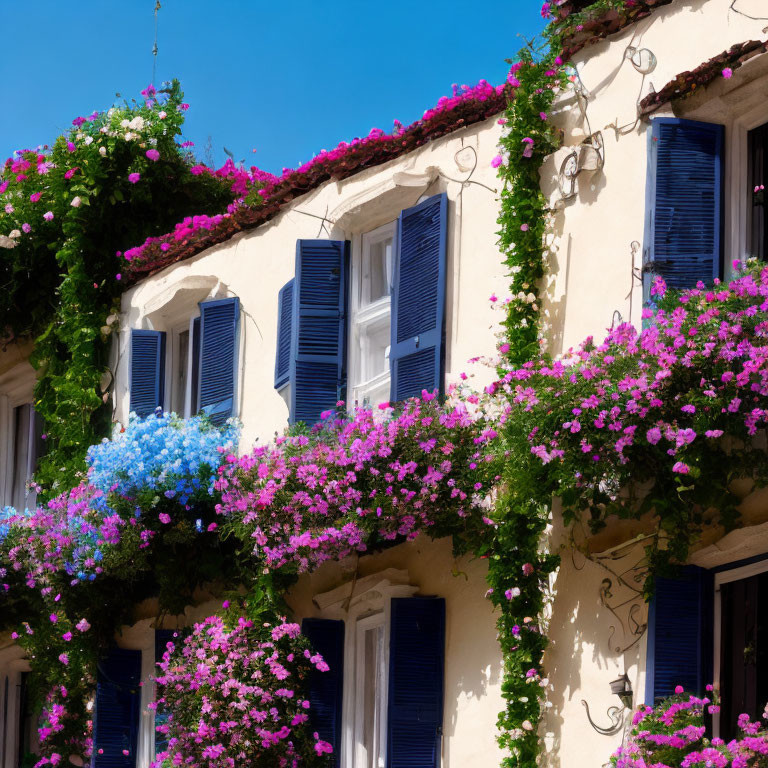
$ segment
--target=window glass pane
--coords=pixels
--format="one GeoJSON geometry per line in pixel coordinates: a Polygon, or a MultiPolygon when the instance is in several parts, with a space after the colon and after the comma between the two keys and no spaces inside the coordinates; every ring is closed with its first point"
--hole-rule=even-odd
{"type": "Polygon", "coordinates": [[[13,408],[13,415],[12,495],[11,504],[19,511],[24,510],[27,502],[26,497],[26,483],[30,476],[30,422],[32,411],[31,405],[26,404],[13,408]]]}
{"type": "Polygon", "coordinates": [[[388,348],[390,344],[390,322],[388,317],[387,320],[375,325],[372,324],[362,329],[361,337],[362,377],[362,382],[366,382],[381,374],[385,373],[389,370],[388,355],[388,348]]]}
{"type": "Polygon", "coordinates": [[[363,289],[363,296],[367,297],[367,303],[371,303],[390,295],[390,267],[392,260],[392,238],[372,242],[364,255],[365,261],[363,272],[363,279],[368,283],[367,290],[363,289]]]}
{"type": "Polygon", "coordinates": [[[181,416],[185,416],[186,412],[186,404],[188,369],[189,347],[189,330],[178,333],[177,351],[175,369],[175,389],[173,409],[181,416]]]}
{"type": "Polygon", "coordinates": [[[384,680],[383,679],[383,660],[384,628],[382,624],[366,630],[362,633],[362,661],[361,668],[358,672],[362,678],[362,685],[357,687],[359,692],[362,688],[362,699],[358,702],[360,725],[358,732],[359,746],[357,753],[361,758],[355,768],[380,768],[383,764],[383,755],[381,734],[383,721],[382,702],[384,680]]]}

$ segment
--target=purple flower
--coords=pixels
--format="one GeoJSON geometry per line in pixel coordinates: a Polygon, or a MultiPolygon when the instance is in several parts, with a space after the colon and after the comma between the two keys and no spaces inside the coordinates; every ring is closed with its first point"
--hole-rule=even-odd
{"type": "Polygon", "coordinates": [[[650,444],[655,445],[661,440],[662,436],[661,430],[657,427],[653,427],[647,431],[646,436],[647,440],[650,444]]]}
{"type": "Polygon", "coordinates": [[[43,218],[47,221],[49,221],[53,220],[54,216],[53,212],[49,211],[47,211],[47,212],[43,214],[43,218]]]}
{"type": "Polygon", "coordinates": [[[160,157],[159,151],[155,149],[150,149],[145,152],[147,158],[154,162],[158,161],[160,157]]]}
{"type": "Polygon", "coordinates": [[[141,179],[140,174],[136,172],[129,174],[128,179],[130,183],[135,184],[141,179]]]}

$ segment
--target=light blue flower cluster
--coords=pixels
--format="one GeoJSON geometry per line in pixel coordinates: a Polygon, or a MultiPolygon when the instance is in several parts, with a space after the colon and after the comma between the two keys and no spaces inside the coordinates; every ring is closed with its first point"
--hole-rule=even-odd
{"type": "Polygon", "coordinates": [[[124,430],[116,429],[112,438],[90,448],[88,454],[88,476],[90,484],[106,493],[116,493],[129,498],[148,489],[174,499],[184,505],[201,490],[212,495],[216,471],[223,457],[222,448],[230,452],[239,439],[239,426],[232,420],[219,429],[202,417],[183,419],[172,413],[160,413],[144,418],[132,416],[124,430]]]}

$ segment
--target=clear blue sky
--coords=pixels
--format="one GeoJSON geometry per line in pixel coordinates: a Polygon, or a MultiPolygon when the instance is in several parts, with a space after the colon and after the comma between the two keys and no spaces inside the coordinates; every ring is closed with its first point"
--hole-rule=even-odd
{"type": "MultiPolygon", "coordinates": [[[[178,76],[191,106],[184,131],[200,158],[210,135],[217,165],[225,161],[224,145],[239,159],[274,172],[310,159],[316,151],[367,133],[374,126],[390,131],[394,117],[408,125],[451,89],[451,83],[502,82],[508,69],[504,61],[522,47],[518,34],[531,36],[541,29],[540,0],[391,0],[385,3],[356,0],[161,0],[156,83],[178,76]]],[[[18,147],[32,147],[52,140],[78,115],[110,107],[117,93],[133,98],[151,80],[155,0],[0,0],[0,161],[18,147]]]]}

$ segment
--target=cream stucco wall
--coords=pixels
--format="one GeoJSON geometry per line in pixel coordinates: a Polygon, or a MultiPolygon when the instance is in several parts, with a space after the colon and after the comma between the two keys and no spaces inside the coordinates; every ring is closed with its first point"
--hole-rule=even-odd
{"type": "MultiPolygon", "coordinates": [[[[353,250],[360,247],[360,235],[396,218],[401,210],[415,204],[422,197],[445,191],[449,200],[448,223],[448,263],[446,321],[446,381],[456,381],[461,372],[470,371],[468,360],[479,355],[493,355],[500,314],[494,313],[489,298],[492,292],[504,296],[507,283],[496,240],[498,206],[495,192],[498,181],[490,163],[496,153],[500,128],[493,118],[436,140],[409,154],[338,182],[330,182],[291,203],[274,220],[146,279],[123,294],[116,371],[115,418],[126,421],[129,407],[128,348],[131,328],[166,329],[208,295],[240,297],[241,307],[241,374],[238,413],[243,425],[243,447],[269,439],[286,426],[288,413],[285,402],[273,387],[276,340],[278,291],[294,274],[296,239],[324,237],[351,240],[353,250]],[[476,157],[476,167],[468,184],[460,181],[468,178],[476,157]],[[321,227],[323,215],[329,221],[321,227]]],[[[477,387],[489,382],[493,370],[476,364],[477,387]]]]}
{"type": "MultiPolygon", "coordinates": [[[[548,300],[544,302],[551,351],[556,354],[578,344],[590,334],[601,340],[617,309],[623,320],[639,324],[643,293],[639,281],[632,278],[633,242],[636,250],[634,267],[641,268],[644,227],[648,121],[637,121],[637,102],[652,90],[659,90],[680,73],[691,70],[737,43],[763,39],[768,20],[751,20],[730,10],[731,0],[675,0],[647,18],[576,55],[574,64],[588,96],[581,109],[573,91],[559,100],[552,120],[564,130],[566,147],[551,157],[542,169],[542,186],[556,209],[552,231],[553,254],[549,268],[548,300]],[[604,170],[579,175],[577,197],[560,202],[556,177],[564,156],[592,132],[602,131],[605,148],[604,170]],[[658,62],[655,70],[643,78],[623,56],[629,45],[652,51],[658,62]]],[[[734,175],[746,129],[768,121],[765,80],[747,96],[742,84],[764,65],[757,60],[738,70],[731,82],[721,79],[697,97],[674,105],[676,115],[726,124],[726,163],[727,167],[725,265],[745,255],[746,243],[739,235],[746,226],[746,211],[736,188],[731,189],[729,173],[734,175]],[[741,119],[742,132],[732,130],[741,119]]],[[[756,16],[768,16],[760,0],[739,0],[737,6],[756,16]]],[[[672,106],[657,115],[672,115],[672,106]]]]}

